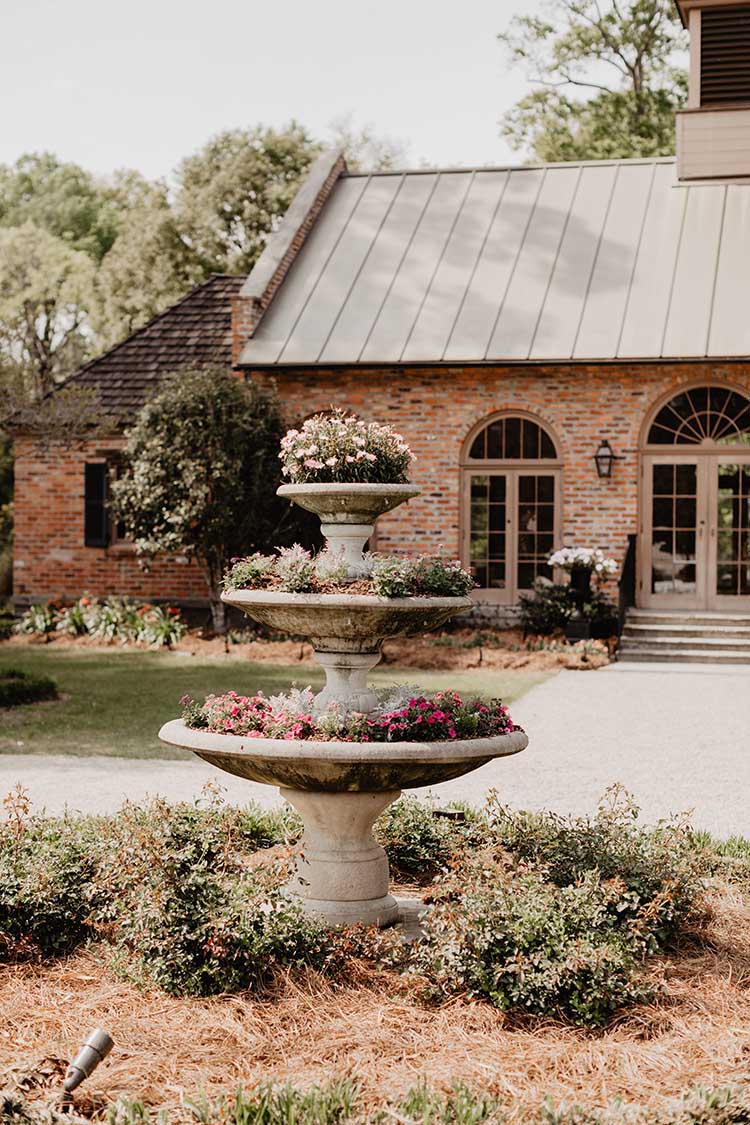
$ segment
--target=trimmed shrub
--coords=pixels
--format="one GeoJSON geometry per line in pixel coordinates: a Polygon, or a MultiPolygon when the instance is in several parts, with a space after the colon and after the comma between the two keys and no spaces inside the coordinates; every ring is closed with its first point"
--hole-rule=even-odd
{"type": "Polygon", "coordinates": [[[573,607],[568,594],[568,586],[537,580],[534,585],[534,593],[529,595],[519,595],[519,602],[521,623],[525,632],[546,635],[564,629],[571,615],[573,607]]]}
{"type": "Polygon", "coordinates": [[[11,707],[46,700],[55,699],[58,695],[57,687],[54,680],[45,676],[33,676],[25,672],[13,669],[0,669],[0,707],[11,707]]]}
{"type": "Polygon", "coordinates": [[[288,857],[276,858],[264,864],[247,865],[247,852],[283,840],[288,828],[296,833],[296,820],[283,814],[242,811],[214,803],[208,810],[189,805],[170,806],[157,799],[143,809],[128,804],[110,824],[96,881],[102,903],[95,922],[119,952],[118,963],[127,974],[179,995],[203,995],[261,986],[279,965],[323,965],[329,952],[329,936],[280,890],[288,871],[288,857]]]}
{"type": "Polygon", "coordinates": [[[95,895],[93,884],[97,863],[96,822],[94,818],[60,818],[30,817],[28,799],[20,789],[5,799],[6,818],[0,822],[0,959],[20,959],[28,957],[56,955],[72,949],[88,935],[88,919],[95,895]]]}
{"type": "MultiPolygon", "coordinates": [[[[521,623],[525,632],[545,635],[564,630],[574,608],[567,585],[552,583],[544,579],[538,579],[534,585],[534,594],[520,595],[519,600],[521,623]]],[[[584,618],[590,625],[592,638],[605,639],[618,632],[618,609],[602,590],[592,589],[582,611],[584,618]]]]}
{"type": "Polygon", "coordinates": [[[392,877],[404,881],[429,882],[448,867],[452,859],[463,843],[462,837],[456,822],[415,797],[404,797],[389,807],[378,819],[375,826],[375,836],[387,853],[392,877]]]}
{"type": "Polygon", "coordinates": [[[514,812],[495,804],[489,806],[489,830],[497,845],[517,860],[543,870],[548,880],[559,887],[572,886],[594,871],[603,880],[619,880],[627,892],[615,904],[619,921],[637,925],[650,953],[671,942],[681,925],[694,910],[711,868],[709,853],[684,820],[676,819],[645,827],[639,823],[639,809],[621,786],[610,788],[594,817],[573,818],[549,812],[536,813],[514,812]]]}
{"type": "Polygon", "coordinates": [[[425,921],[426,939],[415,952],[415,964],[443,992],[465,989],[505,1011],[567,1018],[580,1025],[599,1026],[621,1007],[647,999],[650,995],[640,976],[640,947],[632,934],[615,919],[626,889],[615,880],[606,882],[592,871],[576,885],[561,887],[547,881],[542,873],[512,869],[487,857],[467,866],[465,856],[462,871],[447,878],[435,891],[436,905],[425,921]]]}

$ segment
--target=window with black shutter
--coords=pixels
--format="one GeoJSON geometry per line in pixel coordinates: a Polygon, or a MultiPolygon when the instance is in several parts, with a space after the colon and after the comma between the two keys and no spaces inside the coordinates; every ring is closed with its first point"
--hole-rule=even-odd
{"type": "Polygon", "coordinates": [[[106,547],[109,543],[110,519],[107,504],[108,480],[108,465],[103,462],[85,463],[85,520],[84,537],[85,545],[91,547],[106,547]]]}
{"type": "Polygon", "coordinates": [[[701,57],[700,80],[700,100],[702,106],[743,103],[750,102],[750,6],[727,6],[729,7],[706,8],[701,11],[701,22],[700,53],[701,57]]]}

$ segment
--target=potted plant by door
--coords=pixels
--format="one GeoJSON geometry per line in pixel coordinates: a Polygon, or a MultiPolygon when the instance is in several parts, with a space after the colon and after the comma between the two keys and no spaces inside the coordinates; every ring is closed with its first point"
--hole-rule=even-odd
{"type": "Polygon", "coordinates": [[[568,576],[568,589],[573,608],[565,630],[566,639],[573,641],[590,638],[591,634],[590,624],[583,609],[591,599],[591,584],[592,576],[602,577],[616,572],[617,565],[614,559],[606,557],[599,548],[577,548],[563,548],[553,553],[548,560],[550,565],[566,572],[568,576]]]}

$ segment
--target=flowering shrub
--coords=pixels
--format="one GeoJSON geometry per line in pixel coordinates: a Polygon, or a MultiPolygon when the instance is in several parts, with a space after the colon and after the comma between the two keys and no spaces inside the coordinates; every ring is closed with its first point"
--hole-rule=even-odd
{"type": "Polygon", "coordinates": [[[412,590],[413,564],[407,558],[389,557],[374,560],[371,577],[374,593],[383,597],[408,597],[412,590]]]}
{"type": "Polygon", "coordinates": [[[306,420],[300,429],[291,429],[281,441],[282,474],[293,483],[405,483],[408,479],[407,473],[414,456],[401,436],[388,426],[361,421],[341,410],[328,414],[318,414],[306,420]]]}
{"type": "MultiPolygon", "coordinates": [[[[271,589],[290,593],[329,592],[331,587],[340,587],[343,593],[349,588],[348,569],[343,558],[326,549],[314,557],[299,545],[280,549],[275,557],[256,554],[240,559],[234,559],[224,576],[224,589],[271,589]]],[[[382,597],[463,597],[475,586],[474,578],[457,561],[425,556],[414,559],[398,557],[366,555],[363,559],[360,575],[356,579],[360,584],[359,592],[371,593],[382,597]],[[369,583],[370,590],[361,590],[362,582],[369,583]]]]}
{"type": "Polygon", "coordinates": [[[615,573],[617,569],[617,562],[612,558],[606,557],[600,548],[570,548],[566,547],[552,553],[548,559],[549,565],[570,572],[576,569],[587,569],[600,576],[605,576],[615,573]]]}
{"type": "Polygon", "coordinates": [[[85,635],[109,641],[120,640],[124,643],[133,642],[147,643],[156,647],[169,647],[183,637],[187,629],[178,610],[172,607],[155,606],[148,603],[138,605],[123,599],[112,598],[101,601],[84,596],[71,605],[65,606],[52,602],[44,606],[32,606],[22,617],[16,627],[18,634],[47,635],[57,632],[73,636],[85,635]]]}
{"type": "Polygon", "coordinates": [[[247,698],[232,691],[220,696],[209,695],[202,705],[187,696],[181,698],[183,721],[192,728],[255,738],[335,740],[359,742],[412,741],[443,741],[492,737],[516,731],[507,707],[499,700],[472,699],[465,702],[456,692],[439,692],[427,697],[417,688],[409,688],[405,695],[388,692],[375,709],[367,714],[345,713],[335,706],[323,711],[317,711],[312,691],[308,689],[268,698],[261,693],[247,698]]]}
{"type": "Polygon", "coordinates": [[[275,564],[275,574],[278,580],[279,589],[293,593],[301,593],[311,589],[313,581],[316,576],[316,569],[310,553],[297,543],[291,547],[280,549],[275,564]]]}

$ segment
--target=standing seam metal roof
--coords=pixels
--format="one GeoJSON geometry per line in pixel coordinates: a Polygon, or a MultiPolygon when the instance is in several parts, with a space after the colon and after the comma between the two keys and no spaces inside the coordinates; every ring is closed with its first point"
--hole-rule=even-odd
{"type": "Polygon", "coordinates": [[[750,185],[713,183],[684,186],[677,183],[672,158],[486,169],[342,175],[255,333],[243,350],[241,363],[249,366],[628,359],[750,356],[750,185]]]}

